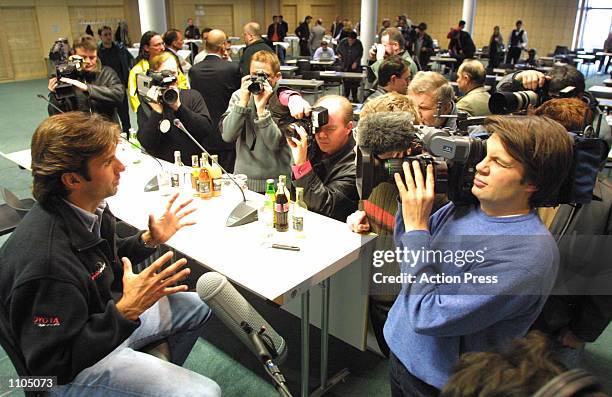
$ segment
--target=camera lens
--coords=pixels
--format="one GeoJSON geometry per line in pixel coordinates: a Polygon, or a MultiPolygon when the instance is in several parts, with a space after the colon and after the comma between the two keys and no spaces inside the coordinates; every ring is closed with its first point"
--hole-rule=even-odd
{"type": "Polygon", "coordinates": [[[249,93],[250,92],[255,95],[256,95],[260,94],[263,90],[263,84],[257,81],[252,83],[248,86],[249,93]]]}
{"type": "Polygon", "coordinates": [[[169,88],[163,92],[162,97],[164,103],[171,105],[177,102],[178,98],[178,91],[172,88],[169,88]]]}

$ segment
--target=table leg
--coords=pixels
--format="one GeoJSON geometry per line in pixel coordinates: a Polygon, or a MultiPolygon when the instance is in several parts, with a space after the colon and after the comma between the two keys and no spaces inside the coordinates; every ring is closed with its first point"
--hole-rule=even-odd
{"type": "Polygon", "coordinates": [[[309,393],[309,313],[310,291],[305,291],[301,297],[301,342],[302,346],[301,355],[301,397],[308,397],[309,393]]]}

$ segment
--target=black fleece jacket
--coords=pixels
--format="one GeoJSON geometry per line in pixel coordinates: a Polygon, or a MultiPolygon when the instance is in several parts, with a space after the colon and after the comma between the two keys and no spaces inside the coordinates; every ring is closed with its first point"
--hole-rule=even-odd
{"type": "Polygon", "coordinates": [[[57,199],[44,208],[37,202],[0,250],[0,303],[8,317],[9,327],[23,354],[30,375],[47,376],[56,376],[59,384],[70,383],[79,372],[101,360],[118,346],[139,326],[140,322],[126,319],[117,310],[115,304],[121,297],[123,272],[120,257],[127,256],[134,263],[138,263],[153,253],[153,249],[144,246],[140,239],[141,233],[126,239],[120,239],[115,236],[115,218],[107,207],[103,214],[100,239],[87,230],[74,211],[62,200],[57,199]]]}

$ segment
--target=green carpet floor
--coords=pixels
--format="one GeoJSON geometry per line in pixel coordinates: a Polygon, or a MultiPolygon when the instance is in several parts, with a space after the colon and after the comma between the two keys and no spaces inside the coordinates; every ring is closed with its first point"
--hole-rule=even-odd
{"type": "MultiPolygon", "coordinates": [[[[226,397],[264,397],[277,395],[253,356],[213,317],[187,360],[186,367],[214,379],[222,388],[226,397]]],[[[15,83],[0,84],[0,151],[7,153],[28,148],[33,131],[46,115],[46,104],[35,96],[40,93],[46,96],[47,80],[35,80],[15,83]]],[[[387,373],[387,361],[369,352],[361,352],[331,337],[330,346],[330,373],[347,366],[352,373],[347,379],[329,392],[327,396],[382,397],[390,395],[387,373]]],[[[256,306],[287,340],[291,354],[282,368],[288,379],[294,396],[299,394],[299,320],[250,296],[256,306]]],[[[605,381],[608,392],[612,394],[612,325],[596,342],[588,345],[584,362],[585,366],[605,381]]],[[[27,171],[18,169],[15,165],[4,158],[0,158],[0,185],[6,186],[20,197],[30,197],[31,177],[27,171]]],[[[311,380],[313,386],[317,384],[318,375],[319,329],[311,328],[311,380]]],[[[4,351],[0,350],[0,376],[15,375],[13,366],[4,351]]],[[[0,397],[22,395],[22,393],[0,390],[0,397]]],[[[587,81],[591,84],[597,84],[606,77],[597,76],[587,81]]],[[[1,236],[0,245],[6,240],[6,236],[1,236]]],[[[132,113],[132,119],[135,126],[135,118],[132,113]]]]}

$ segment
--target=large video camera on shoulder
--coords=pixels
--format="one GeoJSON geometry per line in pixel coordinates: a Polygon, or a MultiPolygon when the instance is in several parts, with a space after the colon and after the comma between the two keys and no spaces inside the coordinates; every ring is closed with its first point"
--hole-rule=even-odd
{"type": "Polygon", "coordinates": [[[70,98],[75,96],[75,89],[73,85],[59,81],[62,77],[64,77],[76,80],[82,80],[84,71],[84,63],[83,58],[77,55],[70,55],[71,50],[67,39],[61,38],[55,41],[49,53],[49,58],[55,68],[55,75],[51,77],[56,77],[58,81],[55,91],[55,95],[57,99],[61,99],[70,98]]]}
{"type": "Polygon", "coordinates": [[[137,87],[138,95],[148,103],[165,104],[171,105],[177,102],[179,93],[177,89],[172,86],[177,80],[176,76],[171,71],[165,70],[157,72],[149,69],[146,74],[137,74],[137,87]]]}
{"type": "MultiPolygon", "coordinates": [[[[419,162],[422,174],[425,175],[427,164],[433,164],[436,193],[444,193],[456,205],[469,205],[479,202],[471,191],[476,170],[476,165],[486,157],[486,136],[478,137],[467,136],[465,131],[444,129],[415,125],[413,140],[423,151],[403,158],[381,159],[366,149],[357,147],[357,185],[360,189],[360,197],[367,199],[371,192],[379,183],[386,182],[395,183],[393,175],[398,172],[405,178],[402,165],[406,160],[410,163],[415,160],[419,162]]],[[[533,204],[539,207],[556,206],[560,204],[586,204],[592,201],[594,188],[599,171],[603,168],[610,148],[604,140],[583,133],[570,133],[573,139],[573,158],[569,174],[562,184],[557,195],[533,204]]]]}
{"type": "Polygon", "coordinates": [[[360,196],[365,199],[378,184],[385,181],[394,183],[394,174],[399,173],[405,178],[404,171],[402,166],[404,162],[418,161],[423,175],[426,175],[426,168],[430,163],[433,167],[435,182],[435,192],[445,194],[457,205],[466,205],[478,202],[471,192],[475,173],[475,167],[486,155],[486,146],[484,140],[463,135],[455,131],[420,125],[415,125],[413,141],[417,143],[413,147],[420,147],[424,150],[401,158],[394,158],[383,160],[362,147],[357,148],[357,185],[361,187],[360,196]]]}

